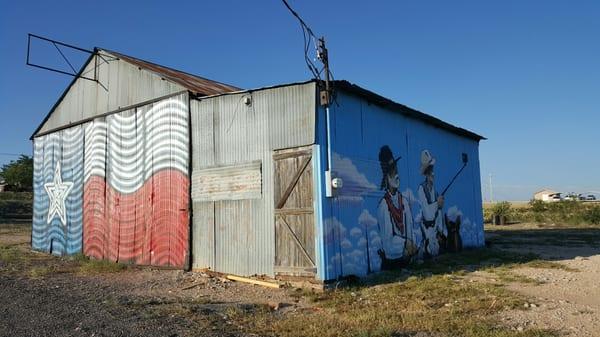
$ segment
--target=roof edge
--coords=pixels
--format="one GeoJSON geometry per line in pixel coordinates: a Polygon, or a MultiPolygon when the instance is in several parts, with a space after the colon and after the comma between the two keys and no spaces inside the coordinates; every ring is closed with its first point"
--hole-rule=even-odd
{"type": "Polygon", "coordinates": [[[246,93],[250,93],[265,90],[291,86],[302,85],[318,82],[315,79],[308,80],[299,82],[293,82],[287,83],[268,86],[254,88],[252,89],[240,89],[239,91],[227,92],[218,94],[192,97],[193,99],[200,100],[217,97],[231,95],[241,94],[246,93]]]}
{"type": "Polygon", "coordinates": [[[162,74],[144,65],[148,64],[159,68],[163,68],[173,72],[185,74],[187,76],[216,84],[228,90],[241,91],[242,89],[235,86],[196,75],[152,62],[141,59],[121,53],[104,48],[98,47],[94,47],[93,51],[75,75],[72,80],[35,130],[28,139],[33,140],[40,131],[51,116],[64,99],[69,91],[81,76],[83,72],[93,59],[96,56],[102,54],[99,52],[104,52],[118,59],[122,59],[125,62],[144,69],[145,70],[168,81],[176,84],[191,93],[198,94],[197,88],[193,88],[184,81],[181,81],[173,77],[162,74]],[[138,61],[134,64],[129,60],[138,61]]]}
{"type": "MultiPolygon", "coordinates": [[[[155,70],[148,67],[143,64],[144,63],[157,67],[166,69],[175,72],[184,74],[188,76],[214,83],[218,84],[224,87],[228,87],[236,91],[243,90],[243,89],[233,85],[210,79],[187,72],[146,60],[119,52],[104,48],[100,47],[96,47],[97,50],[106,52],[126,62],[130,63],[126,58],[139,62],[133,65],[140,67],[157,75],[162,77],[166,77],[165,74],[160,73],[155,70]]],[[[195,90],[191,88],[185,83],[169,76],[168,80],[172,82],[176,83],[184,87],[193,93],[195,90]]]]}
{"type": "Polygon", "coordinates": [[[334,80],[334,90],[339,89],[346,91],[365,98],[380,106],[390,108],[398,111],[406,116],[421,120],[456,134],[479,141],[488,139],[485,137],[463,128],[458,127],[431,115],[422,112],[399,103],[345,80],[334,80]]]}

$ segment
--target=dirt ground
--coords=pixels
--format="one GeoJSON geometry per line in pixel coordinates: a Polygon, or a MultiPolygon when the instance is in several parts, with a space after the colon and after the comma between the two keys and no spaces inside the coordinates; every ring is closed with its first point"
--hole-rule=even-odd
{"type": "Polygon", "coordinates": [[[303,298],[293,289],[274,289],[234,282],[198,273],[186,273],[181,271],[147,268],[129,268],[113,273],[88,271],[77,272],[77,260],[56,257],[29,251],[29,231],[27,227],[11,225],[0,225],[0,246],[5,249],[0,264],[0,336],[245,336],[229,318],[230,314],[275,309],[281,313],[303,309],[303,298]],[[15,249],[21,257],[13,258],[7,252],[15,249]]]}
{"type": "MultiPolygon", "coordinates": [[[[274,289],[234,282],[200,273],[130,267],[115,270],[110,264],[94,264],[80,257],[61,258],[31,251],[29,244],[30,228],[20,225],[0,225],[0,336],[253,336],[239,320],[240,315],[260,317],[252,314],[268,312],[272,316],[309,313],[319,309],[311,301],[307,291],[292,288],[274,289]]],[[[511,329],[516,335],[534,328],[569,336],[600,336],[600,228],[569,229],[556,227],[543,227],[528,224],[486,228],[489,245],[493,247],[522,254],[535,254],[551,264],[538,266],[511,264],[510,272],[522,278],[508,278],[502,281],[502,285],[526,298],[525,308],[511,309],[505,308],[498,311],[498,324],[511,329]]],[[[467,270],[463,282],[498,282],[497,275],[486,270],[483,263],[467,270]]],[[[417,336],[441,335],[420,333],[417,336]]]]}
{"type": "Polygon", "coordinates": [[[542,259],[557,262],[567,268],[561,269],[529,268],[525,267],[515,268],[511,271],[537,281],[532,283],[511,283],[507,287],[532,299],[528,306],[528,310],[508,311],[501,315],[504,322],[515,327],[533,327],[557,330],[567,336],[600,336],[600,229],[590,228],[566,229],[554,226],[545,227],[533,224],[497,227],[488,232],[488,238],[497,246],[503,249],[523,253],[531,253],[539,255],[542,259]]]}

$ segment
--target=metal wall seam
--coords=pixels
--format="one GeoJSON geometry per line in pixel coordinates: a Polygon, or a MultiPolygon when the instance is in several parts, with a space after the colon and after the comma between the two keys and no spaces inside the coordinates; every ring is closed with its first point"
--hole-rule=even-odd
{"type": "Polygon", "coordinates": [[[188,170],[187,174],[190,179],[190,182],[188,186],[188,205],[187,209],[188,213],[188,241],[186,261],[186,271],[190,271],[192,269],[193,251],[192,247],[193,239],[193,214],[192,191],[192,185],[191,181],[193,164],[192,136],[191,97],[188,91],[187,98],[187,103],[188,132],[188,170]]]}

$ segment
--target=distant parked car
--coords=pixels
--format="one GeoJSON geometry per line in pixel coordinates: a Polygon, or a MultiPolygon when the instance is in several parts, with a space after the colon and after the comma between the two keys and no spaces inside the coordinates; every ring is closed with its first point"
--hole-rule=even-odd
{"type": "Polygon", "coordinates": [[[591,201],[595,201],[597,200],[596,196],[590,194],[590,195],[587,196],[586,200],[591,201]]]}
{"type": "Polygon", "coordinates": [[[560,194],[553,194],[555,195],[550,195],[548,201],[553,202],[557,202],[563,200],[560,194]]]}

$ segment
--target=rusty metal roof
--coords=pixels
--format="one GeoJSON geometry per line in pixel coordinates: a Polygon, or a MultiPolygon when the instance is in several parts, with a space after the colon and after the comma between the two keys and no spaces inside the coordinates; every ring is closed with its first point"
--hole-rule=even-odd
{"type": "Polygon", "coordinates": [[[198,95],[206,96],[243,90],[237,87],[201,77],[143,60],[117,52],[102,48],[97,48],[100,50],[108,53],[116,57],[141,68],[154,73],[167,80],[178,84],[198,95]]]}

